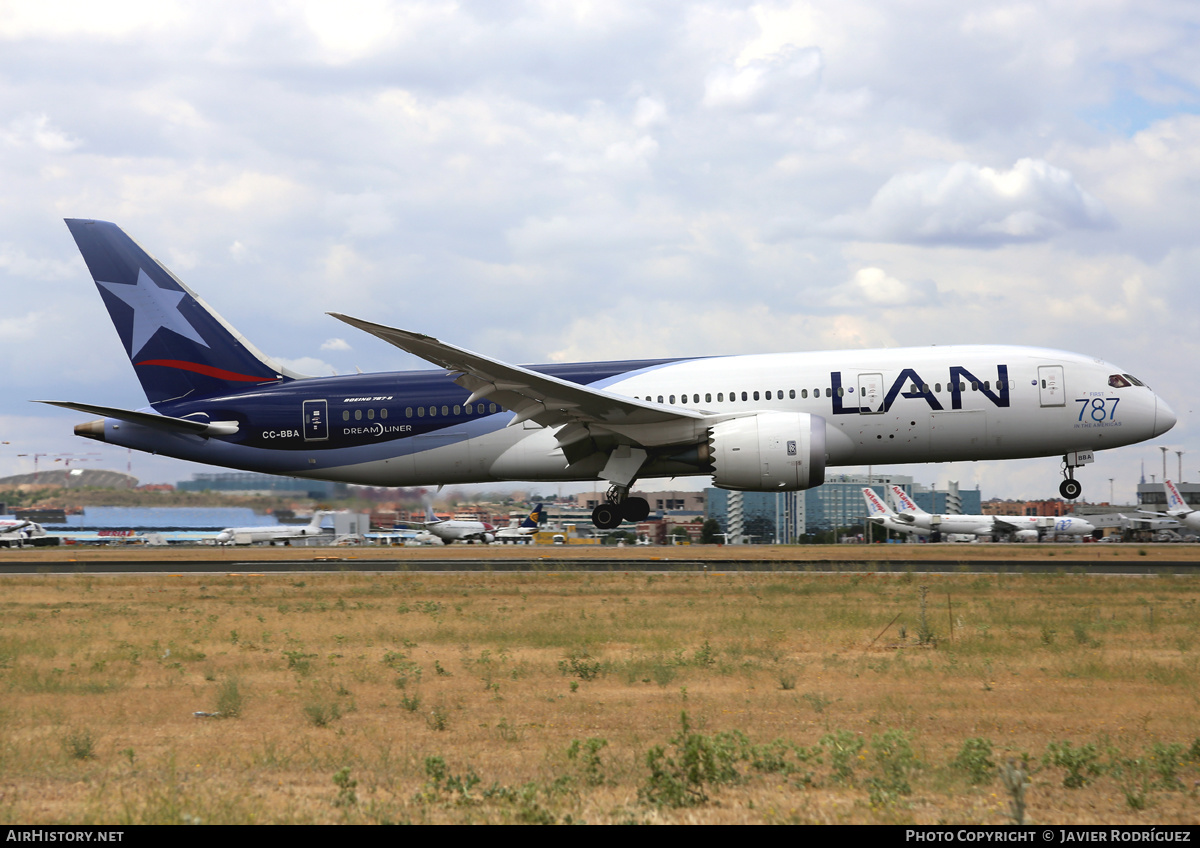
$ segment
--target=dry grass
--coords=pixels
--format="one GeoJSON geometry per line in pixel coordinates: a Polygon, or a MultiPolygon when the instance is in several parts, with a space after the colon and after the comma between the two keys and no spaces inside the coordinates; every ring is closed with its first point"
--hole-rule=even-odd
{"type": "Polygon", "coordinates": [[[968,739],[989,739],[992,760],[1025,759],[1029,771],[1028,820],[1041,823],[1192,823],[1196,818],[1200,747],[1200,579],[1188,577],[821,575],[592,574],[549,571],[531,574],[365,574],[9,577],[0,600],[0,818],[4,823],[275,822],[976,822],[1005,823],[1008,795],[989,769],[978,786],[954,762],[968,739]],[[1086,786],[1068,789],[1069,741],[1086,786]],[[690,783],[678,768],[690,751],[702,768],[690,783]],[[238,708],[237,718],[196,718],[219,705],[238,708]],[[928,586],[926,624],[920,623],[920,585],[928,586]],[[646,757],[662,745],[657,782],[646,757]]]}

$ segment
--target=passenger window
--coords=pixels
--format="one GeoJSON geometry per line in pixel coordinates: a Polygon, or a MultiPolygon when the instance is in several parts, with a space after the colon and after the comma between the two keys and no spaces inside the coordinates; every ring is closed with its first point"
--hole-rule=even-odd
{"type": "Polygon", "coordinates": [[[413,407],[406,407],[405,414],[406,418],[413,418],[413,407]]]}
{"type": "Polygon", "coordinates": [[[839,397],[843,397],[845,393],[844,388],[842,387],[838,387],[838,395],[839,397]]]}
{"type": "Polygon", "coordinates": [[[754,401],[758,401],[760,396],[758,391],[754,391],[753,396],[754,401]]]}
{"type": "Polygon", "coordinates": [[[473,407],[470,403],[465,406],[465,411],[467,415],[471,415],[475,413],[473,413],[473,407]]]}
{"type": "Polygon", "coordinates": [[[793,390],[789,390],[789,398],[791,399],[795,399],[796,397],[796,390],[792,389],[793,390]]]}
{"type": "Polygon", "coordinates": [[[423,406],[417,408],[417,416],[422,419],[425,415],[425,409],[423,406]]]}
{"type": "Polygon", "coordinates": [[[343,413],[343,421],[349,421],[350,415],[349,410],[344,410],[343,413]]]}
{"type": "Polygon", "coordinates": [[[971,384],[971,390],[974,391],[978,391],[979,387],[979,382],[977,381],[972,381],[971,384]]]}
{"type": "Polygon", "coordinates": [[[381,419],[387,419],[388,415],[388,410],[385,408],[380,410],[380,415],[381,419]]]}
{"type": "Polygon", "coordinates": [[[455,405],[453,408],[454,415],[458,416],[459,415],[461,414],[461,408],[459,405],[455,405]]]}
{"type": "Polygon", "coordinates": [[[941,391],[941,385],[940,383],[936,383],[935,382],[934,387],[935,392],[940,393],[941,391]]]}
{"type": "Polygon", "coordinates": [[[808,390],[806,389],[802,389],[801,391],[801,395],[802,399],[807,399],[808,397],[808,390]]]}
{"type": "Polygon", "coordinates": [[[437,406],[429,406],[429,416],[434,418],[437,414],[437,406]]]}
{"type": "Polygon", "coordinates": [[[930,389],[929,384],[922,384],[921,394],[930,394],[930,389]]]}
{"type": "Polygon", "coordinates": [[[1043,389],[1047,388],[1047,383],[1045,379],[1041,379],[1041,388],[1043,389]]]}
{"type": "Polygon", "coordinates": [[[495,413],[498,411],[498,407],[495,403],[491,403],[490,405],[489,403],[489,409],[491,413],[495,413]]]}
{"type": "Polygon", "coordinates": [[[367,416],[368,420],[374,420],[375,414],[374,408],[367,411],[367,416]]]}
{"type": "Polygon", "coordinates": [[[669,403],[673,405],[674,403],[675,405],[675,396],[670,394],[669,399],[669,403]]]}
{"type": "Polygon", "coordinates": [[[724,400],[724,393],[718,393],[717,396],[717,401],[719,402],[723,402],[724,400]]]}
{"type": "Polygon", "coordinates": [[[765,392],[765,399],[767,400],[771,400],[772,398],[772,392],[768,390],[768,391],[765,392]]]}
{"type": "Polygon", "coordinates": [[[354,412],[354,417],[356,421],[361,420],[362,416],[362,410],[357,408],[354,412]]]}
{"type": "Polygon", "coordinates": [[[827,387],[825,390],[825,396],[828,398],[832,397],[832,389],[827,387]]]}
{"type": "Polygon", "coordinates": [[[743,401],[747,401],[748,399],[748,393],[744,391],[741,394],[741,400],[743,401]]]}
{"type": "Polygon", "coordinates": [[[705,403],[711,403],[712,401],[712,397],[711,393],[706,393],[705,396],[705,403]]]}
{"type": "Polygon", "coordinates": [[[657,396],[657,403],[661,404],[664,402],[663,397],[663,396],[659,395],[661,396],[657,396]]]}
{"type": "Polygon", "coordinates": [[[449,409],[447,405],[443,405],[441,408],[441,415],[446,417],[449,413],[449,409]]]}

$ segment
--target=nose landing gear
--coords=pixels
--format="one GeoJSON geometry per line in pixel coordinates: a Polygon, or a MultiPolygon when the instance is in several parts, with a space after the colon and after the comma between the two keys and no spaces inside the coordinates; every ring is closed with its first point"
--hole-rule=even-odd
{"type": "Polygon", "coordinates": [[[1060,495],[1067,500],[1075,500],[1079,498],[1082,492],[1082,485],[1074,477],[1074,469],[1094,461],[1094,453],[1090,451],[1078,451],[1064,455],[1063,460],[1062,472],[1065,478],[1059,488],[1060,495]]]}

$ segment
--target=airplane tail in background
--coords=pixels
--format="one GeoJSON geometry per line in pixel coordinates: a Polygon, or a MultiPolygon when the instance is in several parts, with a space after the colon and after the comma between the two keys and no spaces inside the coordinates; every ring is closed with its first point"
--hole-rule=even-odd
{"type": "Polygon", "coordinates": [[[1164,485],[1167,501],[1167,514],[1172,515],[1176,515],[1187,514],[1193,511],[1187,504],[1172,481],[1166,480],[1164,485]]]}
{"type": "Polygon", "coordinates": [[[546,518],[543,508],[543,504],[538,503],[533,510],[522,522],[518,527],[526,529],[537,529],[542,521],[546,518]]]}
{"type": "Polygon", "coordinates": [[[897,512],[918,515],[926,514],[924,510],[919,507],[915,503],[902,487],[893,485],[890,489],[897,508],[897,512]]]}
{"type": "Polygon", "coordinates": [[[862,491],[868,510],[868,519],[886,518],[894,516],[894,512],[890,509],[880,496],[871,488],[864,487],[862,491]]]}
{"type": "Polygon", "coordinates": [[[150,403],[234,393],[250,388],[302,377],[278,365],[258,350],[114,223],[83,219],[65,219],[87,265],[150,403]]]}

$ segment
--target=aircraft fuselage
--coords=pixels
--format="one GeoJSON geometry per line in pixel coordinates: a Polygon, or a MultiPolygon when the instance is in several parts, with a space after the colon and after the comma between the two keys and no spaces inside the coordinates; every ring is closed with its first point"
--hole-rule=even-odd
{"type": "MultiPolygon", "coordinates": [[[[1006,346],[943,347],[753,355],[675,360],[602,362],[535,366],[531,370],[612,393],[720,418],[763,412],[805,412],[825,419],[827,466],[1024,458],[1112,448],[1152,438],[1170,427],[1175,418],[1146,386],[1109,384],[1120,369],[1095,358],[1055,350],[1006,346]]],[[[113,419],[104,420],[103,442],[227,467],[381,486],[400,486],[528,480],[565,481],[595,479],[606,457],[595,453],[569,462],[550,429],[528,421],[509,426],[514,414],[485,400],[467,405],[471,393],[455,384],[447,372],[423,370],[280,381],[230,395],[156,404],[155,411],[168,416],[238,422],[237,433],[220,437],[174,433],[113,419]]],[[[669,448],[653,454],[639,476],[706,474],[705,461],[672,454],[669,448]]]]}

